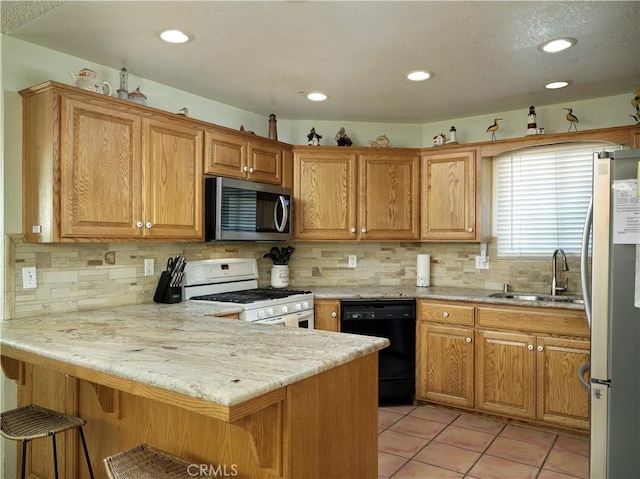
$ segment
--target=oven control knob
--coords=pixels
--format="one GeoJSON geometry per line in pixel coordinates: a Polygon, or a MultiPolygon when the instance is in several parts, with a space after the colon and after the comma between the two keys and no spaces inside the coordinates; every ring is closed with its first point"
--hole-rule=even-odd
{"type": "Polygon", "coordinates": [[[300,303],[296,303],[295,305],[295,309],[299,311],[302,309],[302,304],[300,303]]]}
{"type": "Polygon", "coordinates": [[[274,314],[273,308],[269,308],[267,309],[267,313],[270,317],[271,316],[274,314]]]}
{"type": "Polygon", "coordinates": [[[309,302],[307,301],[303,301],[303,308],[305,309],[309,309],[309,302]]]}
{"type": "Polygon", "coordinates": [[[266,314],[264,310],[260,309],[257,314],[258,318],[260,319],[264,319],[266,316],[266,314]]]}
{"type": "Polygon", "coordinates": [[[282,313],[286,313],[288,312],[288,308],[285,304],[284,306],[282,306],[281,311],[282,313]]]}

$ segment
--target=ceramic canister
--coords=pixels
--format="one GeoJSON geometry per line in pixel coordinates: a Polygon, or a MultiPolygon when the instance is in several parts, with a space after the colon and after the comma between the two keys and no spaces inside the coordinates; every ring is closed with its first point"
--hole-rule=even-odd
{"type": "Polygon", "coordinates": [[[271,272],[271,286],[275,288],[280,288],[285,287],[289,285],[289,265],[273,265],[271,272]]]}

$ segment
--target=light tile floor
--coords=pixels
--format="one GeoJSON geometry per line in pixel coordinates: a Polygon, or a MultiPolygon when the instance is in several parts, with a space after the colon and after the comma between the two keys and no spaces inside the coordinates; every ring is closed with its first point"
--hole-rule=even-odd
{"type": "Polygon", "coordinates": [[[405,478],[428,479],[457,479],[461,478],[478,479],[559,479],[588,478],[589,466],[589,442],[587,437],[570,436],[525,427],[443,408],[428,406],[394,406],[379,408],[378,421],[378,479],[401,479],[405,478]]]}

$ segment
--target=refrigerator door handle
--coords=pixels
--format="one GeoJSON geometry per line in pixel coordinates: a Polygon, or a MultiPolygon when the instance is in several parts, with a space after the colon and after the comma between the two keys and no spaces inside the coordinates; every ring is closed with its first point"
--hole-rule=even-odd
{"type": "Polygon", "coordinates": [[[588,392],[590,391],[590,384],[584,377],[586,373],[586,372],[590,370],[590,362],[588,362],[579,367],[578,372],[577,372],[579,380],[584,389],[588,392]]]}
{"type": "Polygon", "coordinates": [[[589,203],[583,231],[581,250],[581,284],[586,316],[589,328],[591,329],[592,319],[591,297],[589,290],[588,258],[589,240],[593,223],[593,196],[589,203]]]}

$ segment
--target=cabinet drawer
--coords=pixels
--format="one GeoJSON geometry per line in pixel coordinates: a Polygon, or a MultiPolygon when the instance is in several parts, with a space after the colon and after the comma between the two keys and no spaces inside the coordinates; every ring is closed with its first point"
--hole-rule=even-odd
{"type": "Polygon", "coordinates": [[[419,320],[424,321],[473,326],[475,318],[474,307],[471,305],[449,302],[441,302],[437,301],[421,300],[419,303],[419,320]]]}
{"type": "Polygon", "coordinates": [[[498,307],[483,307],[477,307],[477,326],[492,329],[522,330],[550,334],[558,334],[589,337],[590,333],[584,312],[573,310],[530,308],[524,307],[520,308],[508,307],[504,308],[498,307]]]}

